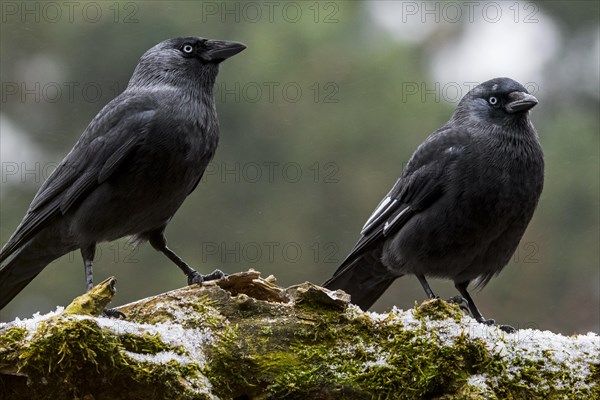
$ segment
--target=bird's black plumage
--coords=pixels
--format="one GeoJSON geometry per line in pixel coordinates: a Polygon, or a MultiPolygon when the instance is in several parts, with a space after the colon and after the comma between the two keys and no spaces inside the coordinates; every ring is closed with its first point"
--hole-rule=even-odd
{"type": "Polygon", "coordinates": [[[323,286],[332,289],[342,289],[349,293],[353,302],[364,309],[370,308],[395,279],[404,275],[417,275],[429,298],[435,296],[427,284],[426,276],[451,279],[468,304],[473,316],[483,322],[483,318],[466,290],[471,281],[482,287],[506,265],[514,252],[533,214],[543,187],[544,169],[543,155],[536,132],[529,118],[528,110],[537,104],[537,100],[520,84],[508,78],[497,78],[478,85],[461,100],[450,120],[426,139],[416,150],[396,183],[365,224],[358,242],[333,276],[323,286]]]}
{"type": "Polygon", "coordinates": [[[81,249],[86,269],[87,289],[92,285],[91,264],[97,243],[129,236],[141,241],[146,240],[176,263],[188,276],[188,282],[199,282],[203,278],[166,247],[164,229],[189,193],[194,190],[217,147],[219,135],[218,122],[213,93],[213,88],[221,61],[245,49],[241,43],[211,40],[195,37],[181,37],[164,41],[149,49],[141,58],[125,91],[106,105],[91,122],[73,148],[39,190],[23,220],[0,253],[0,309],[4,306],[53,260],[72,250],[81,249]]]}

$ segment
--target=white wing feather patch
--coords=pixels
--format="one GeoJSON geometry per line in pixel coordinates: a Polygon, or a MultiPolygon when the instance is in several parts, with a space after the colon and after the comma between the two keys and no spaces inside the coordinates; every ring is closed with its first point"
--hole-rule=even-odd
{"type": "Polygon", "coordinates": [[[397,199],[393,199],[389,197],[384,198],[369,218],[363,227],[361,231],[361,235],[365,234],[369,229],[379,221],[379,219],[383,217],[386,213],[386,211],[390,209],[397,201],[397,199]]]}
{"type": "Polygon", "coordinates": [[[390,221],[386,221],[386,222],[383,229],[383,235],[386,236],[388,231],[389,231],[402,216],[411,209],[410,206],[408,206],[405,208],[400,212],[390,221]]]}

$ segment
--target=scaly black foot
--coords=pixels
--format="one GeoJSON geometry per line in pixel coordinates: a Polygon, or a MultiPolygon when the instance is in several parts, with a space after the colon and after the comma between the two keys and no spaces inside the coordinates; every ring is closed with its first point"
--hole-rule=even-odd
{"type": "Polygon", "coordinates": [[[126,319],[126,315],[122,312],[118,310],[115,308],[111,308],[109,309],[104,309],[103,314],[103,316],[110,318],[121,319],[126,319]]]}
{"type": "Polygon", "coordinates": [[[216,269],[211,273],[209,274],[204,276],[204,280],[207,281],[216,280],[221,279],[227,276],[224,272],[218,269],[216,269]]]}
{"type": "Polygon", "coordinates": [[[492,326],[496,325],[494,319],[487,319],[481,318],[483,319],[477,319],[478,322],[483,324],[485,325],[492,326]]]}
{"type": "Polygon", "coordinates": [[[507,333],[513,334],[511,333],[516,333],[516,329],[513,327],[509,325],[498,325],[498,328],[503,331],[507,333]]]}
{"type": "Polygon", "coordinates": [[[507,333],[515,333],[516,329],[513,327],[509,325],[498,325],[496,324],[494,319],[483,319],[477,321],[479,322],[489,326],[496,326],[501,330],[507,333]]]}
{"type": "Polygon", "coordinates": [[[188,285],[197,284],[207,281],[216,280],[224,278],[227,275],[220,270],[217,269],[210,274],[204,275],[201,274],[196,271],[191,272],[188,276],[188,285]]]}
{"type": "MultiPolygon", "coordinates": [[[[466,302],[468,310],[472,317],[480,323],[487,325],[496,325],[494,319],[485,319],[475,305],[472,298],[467,291],[467,286],[469,285],[469,281],[464,282],[455,282],[455,286],[458,290],[461,296],[456,296],[452,299],[462,298],[462,300],[466,302]]],[[[517,331],[511,326],[507,325],[498,325],[499,329],[500,329],[507,333],[513,333],[517,331]]]]}

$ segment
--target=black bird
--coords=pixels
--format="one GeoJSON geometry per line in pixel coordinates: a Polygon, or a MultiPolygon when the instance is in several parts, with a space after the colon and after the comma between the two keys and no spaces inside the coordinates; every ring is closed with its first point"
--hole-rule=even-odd
{"type": "Polygon", "coordinates": [[[478,85],[462,98],[450,120],[426,139],[412,155],[401,176],[364,225],[360,239],[335,273],[323,286],[330,289],[342,289],[351,295],[352,302],[367,310],[396,279],[404,275],[416,275],[429,298],[437,298],[426,281],[426,276],[451,279],[467,304],[470,312],[477,321],[490,324],[494,321],[484,319],[466,289],[472,281],[481,289],[507,264],[515,250],[534,212],[543,187],[544,161],[537,134],[527,112],[539,102],[522,85],[508,78],[496,78],[478,85]]]}
{"type": "Polygon", "coordinates": [[[238,42],[210,40],[197,37],[181,37],[164,41],[149,49],[141,58],[125,91],[106,105],[90,123],[76,144],[38,191],[21,223],[0,252],[0,309],[5,306],[52,261],[73,250],[80,249],[85,270],[87,291],[93,286],[92,263],[97,243],[130,236],[139,241],[148,241],[157,250],[163,253],[185,273],[190,284],[223,275],[219,270],[205,277],[198,273],[167,247],[164,230],[185,199],[197,186],[218,145],[219,130],[213,90],[220,62],[244,50],[245,46],[238,42]]]}

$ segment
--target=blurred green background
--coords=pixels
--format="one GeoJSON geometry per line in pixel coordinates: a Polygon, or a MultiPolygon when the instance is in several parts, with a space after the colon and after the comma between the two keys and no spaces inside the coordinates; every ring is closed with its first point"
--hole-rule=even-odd
{"type": "MultiPolygon", "coordinates": [[[[547,329],[568,334],[599,330],[600,287],[599,266],[599,3],[594,1],[498,2],[302,2],[19,2],[3,1],[1,32],[1,120],[0,244],[5,243],[20,221],[42,181],[71,148],[87,124],[108,101],[123,90],[142,52],[169,37],[192,35],[242,41],[249,49],[222,64],[215,95],[221,124],[221,145],[201,184],[181,208],[166,231],[171,247],[202,273],[220,268],[229,273],[254,268],[287,286],[306,281],[320,283],[327,279],[352,247],[365,220],[392,185],[416,146],[449,118],[458,100],[477,82],[506,75],[526,85],[541,103],[531,113],[546,155],[546,181],[539,207],[512,262],[475,299],[484,315],[519,328],[547,329]]],[[[119,287],[114,306],[185,285],[185,278],[177,268],[147,245],[134,249],[125,240],[100,246],[94,268],[95,282],[115,274],[119,287]]],[[[52,263],[0,313],[3,322],[66,304],[85,289],[81,256],[76,252],[52,263]]],[[[414,276],[398,279],[373,308],[380,311],[395,305],[405,309],[426,298],[414,276]]],[[[450,281],[430,280],[435,292],[446,298],[456,294],[450,281]]]]}

